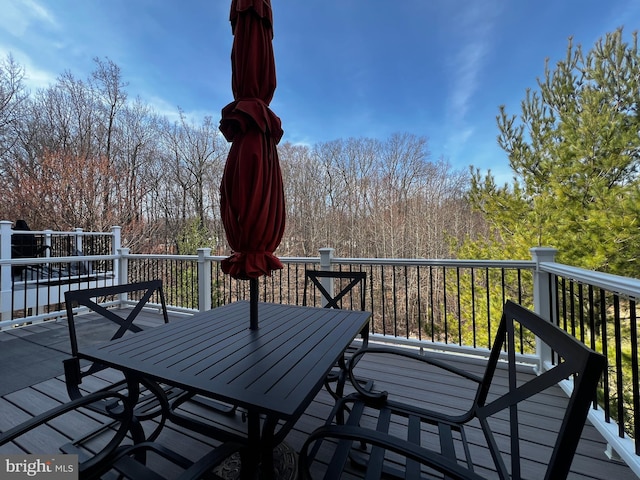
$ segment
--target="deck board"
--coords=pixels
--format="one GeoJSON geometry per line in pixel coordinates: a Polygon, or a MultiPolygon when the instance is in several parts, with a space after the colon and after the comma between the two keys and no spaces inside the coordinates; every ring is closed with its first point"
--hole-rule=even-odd
{"type": "MultiPolygon", "coordinates": [[[[29,328],[0,333],[0,347],[3,359],[11,357],[11,348],[20,360],[11,363],[11,377],[3,373],[3,382],[22,375],[32,383],[5,385],[0,396],[0,432],[38,413],[68,400],[62,372],[61,359],[67,357],[56,349],[52,358],[44,338],[49,334],[55,348],[62,350],[67,327],[64,320],[35,328],[30,333],[29,328]],[[51,370],[45,369],[41,376],[36,375],[39,365],[28,362],[19,350],[30,337],[29,352],[38,348],[45,350],[42,355],[57,363],[56,376],[50,375],[51,370]]],[[[399,359],[381,361],[374,358],[365,358],[359,365],[358,376],[375,377],[378,385],[416,402],[428,402],[432,407],[458,411],[473,395],[473,385],[446,374],[414,368],[409,362],[399,359]],[[439,395],[434,392],[440,389],[445,393],[439,395]]],[[[559,388],[542,398],[528,403],[520,418],[528,440],[523,452],[526,478],[539,479],[545,466],[542,460],[549,455],[549,437],[558,427],[559,409],[566,401],[566,397],[559,388]]],[[[569,478],[573,480],[590,480],[633,479],[637,478],[626,465],[610,461],[605,454],[606,444],[595,428],[587,422],[581,438],[569,478]]],[[[72,421],[65,422],[22,441],[19,446],[9,445],[0,448],[0,453],[52,453],[46,450],[65,439],[64,429],[72,431],[81,424],[99,422],[99,414],[71,417],[72,421]]],[[[328,393],[322,389],[288,435],[286,441],[295,451],[299,450],[308,434],[320,425],[329,414],[333,401],[328,393]]],[[[196,459],[218,442],[169,423],[163,430],[158,440],[166,443],[189,458],[196,459]]],[[[467,433],[478,452],[478,473],[494,478],[496,473],[489,470],[491,461],[482,447],[482,432],[471,428],[467,433]]],[[[83,381],[82,388],[88,392],[99,388],[118,378],[118,372],[106,370],[83,381]]],[[[447,360],[456,362],[462,368],[481,374],[483,370],[482,362],[475,358],[445,354],[447,360]]],[[[233,419],[219,418],[220,423],[232,428],[242,426],[240,413],[233,419]]],[[[161,317],[155,311],[142,312],[149,324],[160,323],[161,317]]],[[[193,414],[208,414],[196,406],[187,406],[193,414]]],[[[88,330],[96,326],[87,319],[85,325],[88,330]]],[[[156,424],[151,420],[144,430],[151,430],[156,424]]],[[[352,478],[360,478],[354,469],[352,478]]],[[[496,382],[506,382],[504,375],[496,382]]],[[[94,329],[92,337],[100,337],[94,329]]]]}

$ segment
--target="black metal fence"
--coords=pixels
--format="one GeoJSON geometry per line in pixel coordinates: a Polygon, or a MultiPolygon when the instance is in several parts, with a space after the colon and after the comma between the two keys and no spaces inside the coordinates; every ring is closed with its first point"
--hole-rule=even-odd
{"type": "MultiPolygon", "coordinates": [[[[532,308],[533,303],[531,262],[461,262],[370,260],[334,262],[333,269],[344,271],[365,271],[367,275],[366,309],[373,314],[371,333],[390,337],[421,340],[468,347],[489,349],[499,320],[504,302],[510,299],[532,308]]],[[[198,264],[195,257],[167,257],[132,255],[128,261],[128,282],[156,278],[163,280],[167,302],[174,307],[185,309],[198,309],[200,301],[198,264]]],[[[259,297],[260,301],[303,305],[305,270],[320,267],[313,259],[283,259],[284,268],[259,279],[259,297]]],[[[249,298],[249,285],[247,281],[233,279],[222,272],[218,257],[211,257],[210,290],[210,305],[215,306],[249,298]]],[[[345,308],[359,308],[359,291],[355,289],[341,300],[345,308]]],[[[320,306],[323,302],[317,289],[308,289],[306,305],[320,306]]],[[[534,353],[522,345],[521,353],[534,353]]],[[[335,290],[342,288],[335,279],[335,290]]]]}
{"type": "Polygon", "coordinates": [[[594,408],[602,408],[605,421],[609,423],[612,419],[616,422],[618,437],[623,438],[627,435],[633,439],[636,454],[640,456],[640,382],[638,348],[638,307],[636,298],[626,294],[576,280],[570,277],[555,275],[553,279],[551,297],[551,316],[559,326],[594,350],[603,354],[608,360],[608,366],[602,378],[597,400],[594,404],[594,408]]]}
{"type": "MultiPolygon", "coordinates": [[[[365,271],[367,275],[366,309],[372,312],[371,332],[379,338],[383,337],[395,342],[405,340],[410,343],[434,342],[443,346],[470,349],[483,353],[489,349],[498,324],[504,302],[509,299],[534,309],[534,262],[430,260],[333,259],[331,269],[346,271],[365,271]]],[[[613,420],[617,423],[618,437],[633,437],[636,454],[640,454],[640,428],[636,414],[640,409],[638,350],[637,306],[634,298],[555,274],[551,287],[553,301],[548,305],[549,317],[565,330],[608,358],[609,364],[597,401],[604,413],[606,422],[613,420]]],[[[162,278],[167,286],[170,305],[198,309],[198,270],[195,258],[150,262],[144,269],[130,266],[129,272],[139,272],[142,278],[162,278]]],[[[305,268],[319,268],[319,259],[282,259],[285,268],[259,280],[260,301],[294,304],[303,304],[305,268]]],[[[211,257],[211,306],[249,299],[249,282],[232,279],[221,271],[219,258],[211,257]]],[[[532,356],[536,354],[536,339],[521,336],[518,353],[532,356]]],[[[341,300],[345,308],[357,308],[359,291],[355,290],[341,300]]],[[[314,289],[309,289],[306,304],[321,306],[321,295],[314,289]]]]}

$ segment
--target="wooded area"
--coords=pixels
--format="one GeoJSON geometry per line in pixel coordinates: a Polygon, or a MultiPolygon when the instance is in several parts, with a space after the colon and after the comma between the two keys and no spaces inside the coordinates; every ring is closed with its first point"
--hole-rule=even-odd
{"type": "MultiPolygon", "coordinates": [[[[113,224],[122,226],[124,244],[135,252],[194,253],[197,247],[209,246],[218,254],[229,254],[219,213],[219,186],[229,146],[210,116],[196,122],[178,109],[175,122],[154,112],[150,106],[127,96],[127,84],[118,66],[110,60],[95,59],[95,70],[85,81],[66,71],[48,88],[29,93],[24,86],[25,69],[8,56],[0,65],[0,171],[5,189],[0,215],[5,220],[25,219],[33,229],[69,230],[78,226],[91,231],[107,231],[113,224]]],[[[479,215],[472,213],[464,196],[470,182],[468,172],[454,170],[445,160],[432,160],[426,137],[398,133],[384,140],[365,138],[341,139],[309,146],[284,143],[279,149],[287,206],[287,229],[277,254],[283,256],[316,256],[320,247],[332,246],[341,257],[450,257],[451,237],[458,240],[482,230],[479,215]]]]}
{"type": "MultiPolygon", "coordinates": [[[[349,138],[308,145],[281,144],[279,149],[287,207],[287,227],[277,256],[316,256],[319,248],[331,245],[340,257],[528,259],[531,246],[556,246],[562,263],[624,275],[637,276],[640,253],[640,114],[637,100],[640,93],[640,60],[635,33],[627,43],[621,29],[604,36],[588,52],[569,41],[566,57],[554,66],[547,64],[535,88],[525,92],[519,115],[509,115],[505,106],[499,108],[497,118],[498,143],[506,153],[515,178],[509,184],[497,185],[491,172],[456,170],[444,159],[431,157],[426,137],[399,132],[385,139],[349,138]]],[[[135,252],[194,253],[197,247],[207,246],[220,255],[229,253],[219,213],[219,186],[229,146],[211,116],[196,121],[178,109],[174,121],[157,113],[147,104],[127,96],[127,84],[119,67],[108,59],[95,59],[95,71],[84,81],[65,71],[50,87],[29,93],[24,86],[25,69],[9,56],[0,62],[0,174],[5,189],[0,215],[5,220],[26,219],[32,228],[106,230],[115,224],[123,227],[124,243],[135,252]]]]}

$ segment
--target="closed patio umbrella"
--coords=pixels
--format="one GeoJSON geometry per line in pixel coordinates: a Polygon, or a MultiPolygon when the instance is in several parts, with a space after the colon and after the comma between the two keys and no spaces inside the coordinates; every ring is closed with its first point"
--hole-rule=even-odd
{"type": "Polygon", "coordinates": [[[251,312],[250,329],[258,329],[257,306],[257,278],[283,267],[280,260],[272,254],[281,242],[285,224],[285,211],[282,178],[276,146],[283,134],[280,119],[268,108],[276,87],[275,63],[272,44],[273,32],[270,0],[232,0],[230,18],[234,38],[231,56],[233,102],[223,108],[220,129],[227,140],[232,142],[221,183],[221,215],[229,245],[234,253],[222,262],[222,270],[234,278],[250,280],[251,312]]]}

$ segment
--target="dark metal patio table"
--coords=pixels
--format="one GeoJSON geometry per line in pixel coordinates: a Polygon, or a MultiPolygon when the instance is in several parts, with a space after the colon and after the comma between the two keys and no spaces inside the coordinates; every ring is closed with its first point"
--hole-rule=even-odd
{"type": "Polygon", "coordinates": [[[256,473],[260,462],[262,476],[269,477],[273,472],[273,450],[282,440],[322,387],[324,378],[346,348],[369,321],[370,312],[331,309],[266,303],[259,303],[260,329],[249,330],[249,302],[241,301],[195,314],[190,320],[166,324],[140,333],[83,349],[78,356],[122,370],[134,385],[141,376],[245,408],[248,414],[246,437],[253,455],[243,468],[243,476],[251,477],[256,473]]]}

